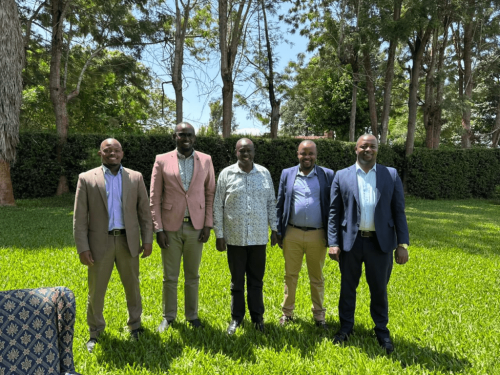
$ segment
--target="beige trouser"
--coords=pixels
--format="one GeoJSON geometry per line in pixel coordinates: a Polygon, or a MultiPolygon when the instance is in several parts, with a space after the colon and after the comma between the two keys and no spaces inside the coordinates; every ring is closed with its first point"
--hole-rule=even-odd
{"type": "Polygon", "coordinates": [[[284,300],[282,304],[282,311],[284,315],[293,316],[293,312],[295,305],[296,291],[299,273],[301,269],[304,253],[306,256],[306,261],[310,283],[313,318],[318,321],[325,320],[325,313],[326,309],[323,307],[324,295],[324,280],[322,270],[324,265],[326,254],[326,242],[324,229],[308,231],[303,231],[300,229],[288,226],[285,235],[283,243],[283,251],[285,262],[285,293],[284,300]]]}
{"type": "Polygon", "coordinates": [[[177,288],[180,269],[181,258],[183,258],[183,264],[185,283],[184,282],[185,305],[185,314],[186,320],[193,320],[198,318],[198,299],[199,277],[199,268],[201,261],[203,247],[203,243],[198,241],[201,231],[194,228],[191,223],[183,223],[180,229],[174,232],[168,231],[169,248],[162,250],[163,276],[163,293],[162,297],[163,313],[163,317],[170,321],[175,319],[177,315],[177,288]]]}
{"type": "Polygon", "coordinates": [[[126,298],[129,317],[127,324],[130,330],[134,330],[141,327],[141,322],[142,306],[139,283],[139,256],[132,257],[129,250],[127,242],[126,235],[116,236],[108,235],[107,240],[107,248],[104,257],[100,260],[95,262],[93,266],[88,267],[88,277],[89,291],[87,309],[87,321],[90,333],[90,338],[98,338],[105,328],[105,322],[103,314],[104,302],[105,295],[107,288],[113,269],[115,262],[122,283],[124,287],[126,298]]]}

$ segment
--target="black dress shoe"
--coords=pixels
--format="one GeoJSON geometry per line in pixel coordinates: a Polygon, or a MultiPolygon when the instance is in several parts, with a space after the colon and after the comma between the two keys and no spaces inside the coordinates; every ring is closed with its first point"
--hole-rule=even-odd
{"type": "Polygon", "coordinates": [[[279,325],[283,327],[284,326],[290,323],[293,323],[293,319],[294,320],[292,316],[282,315],[282,316],[279,321],[279,325]]]}
{"type": "Polygon", "coordinates": [[[381,338],[377,337],[378,342],[381,347],[385,350],[387,354],[391,354],[394,350],[394,347],[392,341],[389,337],[383,338],[381,338]]]}
{"type": "Polygon", "coordinates": [[[97,343],[97,339],[93,338],[90,338],[88,342],[86,344],[87,349],[89,353],[92,353],[97,343]]]}
{"type": "Polygon", "coordinates": [[[144,333],[144,328],[140,327],[139,328],[131,331],[130,333],[133,340],[138,340],[140,335],[144,333]]]}
{"type": "Polygon", "coordinates": [[[329,329],[329,327],[325,320],[316,320],[315,322],[315,326],[321,328],[326,331],[330,330],[329,329]]]}
{"type": "Polygon", "coordinates": [[[264,324],[263,320],[259,321],[261,322],[254,322],[254,325],[255,329],[261,332],[264,332],[265,331],[264,324]]]}
{"type": "Polygon", "coordinates": [[[161,333],[167,330],[171,324],[172,324],[174,320],[168,320],[165,318],[164,317],[162,321],[160,324],[157,329],[157,332],[161,333]]]}
{"type": "Polygon", "coordinates": [[[203,328],[204,326],[199,319],[195,319],[193,320],[189,320],[188,323],[194,328],[203,328]]]}
{"type": "Polygon", "coordinates": [[[242,321],[240,321],[233,319],[229,325],[227,330],[227,334],[229,335],[233,335],[235,333],[236,329],[242,325],[242,321]]]}
{"type": "Polygon", "coordinates": [[[334,335],[333,342],[335,344],[340,344],[345,342],[348,341],[349,337],[352,333],[352,331],[347,332],[343,331],[339,331],[334,335]]]}

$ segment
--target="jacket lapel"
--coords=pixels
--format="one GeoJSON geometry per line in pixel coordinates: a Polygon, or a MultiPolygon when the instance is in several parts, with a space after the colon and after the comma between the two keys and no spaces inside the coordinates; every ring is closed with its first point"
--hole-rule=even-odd
{"type": "Polygon", "coordinates": [[[103,202],[106,208],[106,210],[108,210],[107,199],[105,184],[104,171],[103,173],[102,167],[101,167],[96,170],[95,175],[95,180],[100,193],[103,200],[103,202]]]}
{"type": "Polygon", "coordinates": [[[194,156],[193,167],[193,174],[191,180],[190,187],[189,185],[188,192],[191,188],[191,186],[196,185],[192,183],[195,179],[197,175],[197,174],[201,169],[201,162],[199,157],[197,153],[195,152],[194,156]]]}
{"type": "Polygon", "coordinates": [[[320,200],[321,208],[322,208],[328,204],[329,206],[329,201],[328,203],[324,202],[325,188],[327,188],[326,178],[325,177],[325,173],[323,169],[317,166],[315,166],[316,173],[318,178],[320,189],[320,200]]]}
{"type": "Polygon", "coordinates": [[[177,155],[177,151],[174,151],[171,155],[173,160],[172,161],[172,166],[174,173],[174,175],[182,190],[184,190],[184,189],[181,177],[180,178],[179,164],[177,155]]]}
{"type": "Polygon", "coordinates": [[[299,166],[295,166],[291,171],[287,179],[287,186],[286,195],[288,199],[291,199],[293,193],[293,189],[295,181],[296,176],[298,172],[299,166]]]}
{"type": "Polygon", "coordinates": [[[379,200],[381,196],[381,193],[379,192],[383,191],[383,188],[384,180],[382,177],[382,171],[379,164],[378,166],[377,164],[376,179],[376,207],[378,204],[379,200]]]}
{"type": "Polygon", "coordinates": [[[357,178],[356,168],[356,164],[355,164],[349,168],[351,169],[350,173],[350,183],[352,187],[353,195],[356,201],[358,207],[358,211],[360,209],[359,202],[359,192],[357,178]]]}
{"type": "Polygon", "coordinates": [[[126,200],[131,186],[131,182],[129,173],[123,167],[122,172],[122,207],[124,208],[126,205],[126,200]]]}

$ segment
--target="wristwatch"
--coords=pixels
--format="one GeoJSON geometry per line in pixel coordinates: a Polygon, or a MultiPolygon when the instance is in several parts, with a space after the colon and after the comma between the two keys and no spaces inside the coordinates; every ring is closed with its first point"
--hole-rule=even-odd
{"type": "Polygon", "coordinates": [[[402,247],[407,250],[408,250],[408,244],[398,244],[398,247],[402,247]]]}

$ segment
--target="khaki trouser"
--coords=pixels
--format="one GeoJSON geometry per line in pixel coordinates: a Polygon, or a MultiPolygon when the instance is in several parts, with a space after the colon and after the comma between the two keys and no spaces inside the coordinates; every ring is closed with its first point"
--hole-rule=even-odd
{"type": "Polygon", "coordinates": [[[322,270],[324,265],[326,254],[326,242],[324,229],[308,231],[304,231],[300,229],[288,226],[283,242],[283,251],[285,262],[285,293],[284,300],[282,304],[282,311],[284,315],[293,316],[293,312],[295,305],[296,291],[299,273],[301,269],[303,257],[305,253],[310,284],[313,316],[316,321],[325,320],[325,313],[326,309],[323,307],[324,295],[324,280],[322,270]]]}
{"type": "Polygon", "coordinates": [[[89,291],[87,309],[87,321],[90,333],[90,338],[98,338],[105,328],[105,322],[103,314],[104,302],[105,295],[107,288],[113,269],[115,262],[122,283],[125,291],[126,298],[129,317],[127,324],[130,330],[134,330],[141,327],[142,304],[139,283],[139,256],[132,257],[130,253],[125,235],[117,236],[108,235],[107,240],[107,248],[104,256],[100,261],[96,261],[93,266],[88,267],[88,277],[89,291]]]}
{"type": "Polygon", "coordinates": [[[198,241],[201,231],[194,228],[191,223],[183,223],[180,229],[174,232],[168,231],[169,247],[166,249],[162,249],[163,276],[163,293],[162,297],[163,313],[163,317],[170,321],[176,319],[177,313],[177,287],[180,270],[181,258],[183,258],[183,264],[185,283],[184,282],[185,305],[185,314],[186,320],[193,320],[198,318],[198,299],[199,277],[199,268],[201,261],[203,247],[203,243],[198,241]]]}

